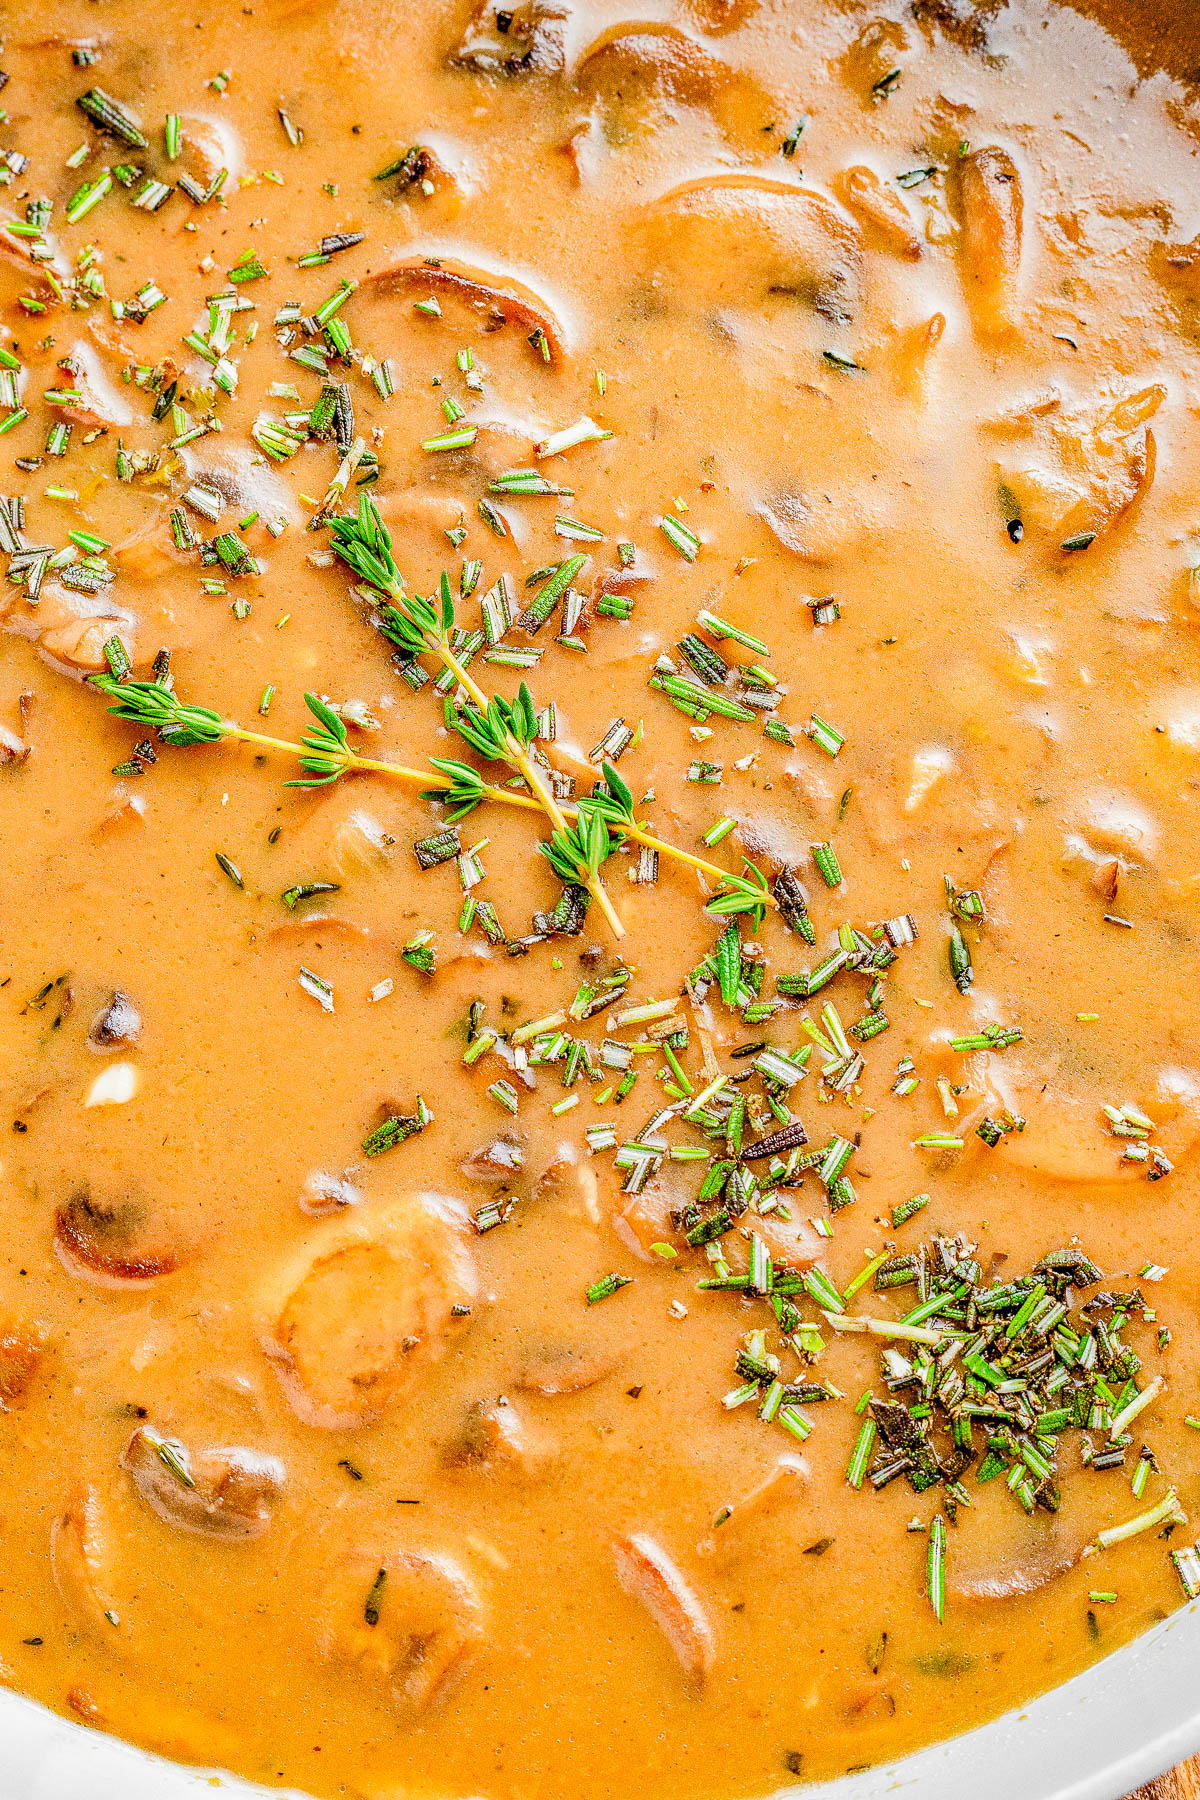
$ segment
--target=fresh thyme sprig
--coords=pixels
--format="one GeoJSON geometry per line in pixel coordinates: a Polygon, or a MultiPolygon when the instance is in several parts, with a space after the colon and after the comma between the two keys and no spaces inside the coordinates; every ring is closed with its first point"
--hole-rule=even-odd
{"type": "MultiPolygon", "coordinates": [[[[92,677],[91,685],[115,703],[107,709],[116,716],[157,733],[163,741],[181,748],[231,741],[248,743],[295,757],[303,773],[286,785],[302,788],[329,786],[349,772],[380,774],[419,787],[422,797],[449,805],[451,824],[487,802],[543,812],[539,798],[488,783],[472,765],[452,759],[432,758],[426,770],[361,755],[349,744],[346,726],[332,707],[310,692],[303,697],[315,722],[298,743],[250,730],[209,708],[184,702],[167,679],[134,681],[107,674],[92,677]]],[[[778,906],[761,873],[748,861],[742,878],[655,835],[636,821],[632,793],[611,763],[603,764],[604,785],[594,793],[559,808],[562,823],[541,848],[557,874],[572,885],[580,883],[583,868],[597,873],[614,849],[627,838],[697,870],[720,886],[705,909],[716,916],[750,915],[756,928],[766,906],[778,906]]],[[[491,728],[487,721],[508,721],[515,730],[526,731],[532,716],[532,703],[524,686],[516,703],[492,702],[502,713],[476,714],[480,734],[491,728]]]]}
{"type": "MultiPolygon", "coordinates": [[[[349,744],[345,724],[332,709],[315,694],[305,693],[305,701],[316,722],[299,743],[249,730],[209,709],[183,702],[167,681],[123,681],[110,674],[93,676],[90,684],[117,703],[107,709],[115,715],[157,733],[163,741],[181,748],[230,741],[246,742],[287,753],[297,758],[305,778],[292,780],[286,785],[308,788],[329,785],[351,769],[382,773],[425,786],[431,781],[429,772],[360,756],[349,744]]],[[[498,790],[486,790],[480,798],[501,797],[498,790]]]]}
{"type": "Polygon", "coordinates": [[[586,826],[586,842],[568,824],[564,813],[528,752],[538,730],[532,698],[524,683],[515,704],[484,694],[453,649],[450,635],[454,628],[454,601],[448,575],[442,572],[438,603],[407,592],[392,554],[391,537],[370,494],[361,494],[357,512],[330,519],[331,547],[354,574],[383,598],[379,629],[409,660],[431,653],[450,672],[470,699],[455,711],[449,723],[487,760],[505,762],[523,777],[532,795],[555,827],[545,851],[557,873],[565,880],[585,886],[603,912],[615,936],[624,937],[624,927],[600,879],[600,869],[612,847],[609,835],[586,826]]]}

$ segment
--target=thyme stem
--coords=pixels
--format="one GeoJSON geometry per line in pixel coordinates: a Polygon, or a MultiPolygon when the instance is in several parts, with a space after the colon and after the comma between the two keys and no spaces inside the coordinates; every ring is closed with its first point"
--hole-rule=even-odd
{"type": "MultiPolygon", "coordinates": [[[[345,727],[329,707],[312,696],[306,697],[318,727],[301,743],[252,730],[209,709],[183,703],[170,688],[159,683],[131,683],[110,675],[93,678],[93,685],[117,704],[109,710],[130,721],[159,730],[165,741],[188,745],[235,740],[294,757],[310,778],[299,785],[325,785],[346,773],[363,772],[409,783],[425,791],[454,789],[456,777],[436,768],[418,769],[384,759],[361,755],[346,742],[345,727]]],[[[545,786],[543,775],[511,732],[505,739],[507,758],[530,787],[528,795],[479,780],[476,790],[480,799],[546,814],[560,833],[569,832],[569,820],[579,821],[583,815],[580,806],[558,802],[545,786]]],[[[719,866],[672,845],[630,818],[622,818],[615,827],[622,835],[726,884],[735,878],[719,866]]],[[[451,671],[482,708],[487,702],[448,647],[436,646],[451,671]]],[[[624,936],[624,927],[599,880],[588,883],[616,936],[624,936]]],[[[763,903],[777,904],[764,890],[763,903]]]]}
{"type": "MultiPolygon", "coordinates": [[[[522,775],[529,787],[535,803],[551,820],[557,830],[566,833],[568,828],[566,816],[523,747],[510,732],[505,734],[505,750],[510,764],[522,775]]],[[[440,635],[423,634],[430,653],[436,656],[470,696],[482,714],[488,713],[488,698],[450,648],[443,631],[440,635]]],[[[625,928],[598,876],[580,866],[580,879],[597,902],[617,939],[625,936],[625,928]]],[[[396,582],[394,598],[403,598],[403,589],[396,582]]]]}

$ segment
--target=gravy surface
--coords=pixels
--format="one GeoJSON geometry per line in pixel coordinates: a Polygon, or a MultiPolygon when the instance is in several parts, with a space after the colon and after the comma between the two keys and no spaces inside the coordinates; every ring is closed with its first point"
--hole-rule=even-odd
{"type": "Polygon", "coordinates": [[[1019,0],[699,0],[492,5],[264,0],[238,8],[51,0],[3,9],[0,613],[0,1665],[5,1682],[74,1717],[171,1755],[322,1795],[601,1799],[638,1785],[661,1800],[731,1800],[874,1763],[968,1728],[1066,1679],[1200,1590],[1196,1235],[1200,487],[1200,28],[1189,8],[1019,0]],[[459,723],[473,684],[515,709],[459,723]],[[455,823],[445,781],[494,790],[455,823]]]}

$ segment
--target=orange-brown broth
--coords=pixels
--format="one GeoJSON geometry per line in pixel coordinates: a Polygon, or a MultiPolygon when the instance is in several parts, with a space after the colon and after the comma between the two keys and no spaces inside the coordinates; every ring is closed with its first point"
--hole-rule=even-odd
{"type": "MultiPolygon", "coordinates": [[[[654,56],[613,53],[624,19],[611,3],[570,10],[561,65],[506,78],[446,66],[468,20],[457,4],[271,5],[204,11],[55,1],[6,15],[7,139],[34,159],[7,199],[48,194],[67,263],[94,243],[108,293],[125,299],[152,276],[170,298],[141,325],[113,324],[107,303],[22,315],[37,276],[6,262],[0,294],[31,417],[0,442],[0,461],[42,451],[57,356],[88,344],[130,420],[0,483],[28,495],[29,542],[89,529],[118,547],[150,527],[155,546],[113,556],[138,675],[166,644],[182,695],[287,740],[304,730],[303,690],[368,702],[382,729],[353,743],[409,765],[456,752],[429,693],[412,694],[306,523],[339,460],[328,442],[255,468],[248,432],[272,382],[294,381],[307,408],[320,379],[283,358],[271,320],[286,299],[314,309],[345,274],[361,284],[342,312],[356,345],[393,361],[395,397],[346,372],[403,573],[423,593],[467,555],[513,580],[565,554],[547,498],[512,501],[504,543],[477,516],[488,476],[531,461],[531,441],[588,413],[614,434],[547,463],[572,515],[601,528],[587,583],[631,540],[645,574],[629,623],[595,617],[584,654],[553,645],[528,681],[559,708],[559,762],[573,770],[618,715],[643,732],[620,768],[663,837],[723,863],[801,864],[819,934],[912,911],[922,934],[887,974],[888,1033],[867,1045],[861,1092],[823,1112],[811,1074],[793,1096],[813,1140],[861,1130],[854,1204],[817,1249],[840,1287],[882,1246],[960,1230],[1017,1271],[1077,1233],[1106,1272],[1170,1266],[1155,1299],[1174,1341],[1137,1340],[1167,1389],[1136,1426],[1187,1510],[1200,1503],[1189,1414],[1197,1404],[1195,1175],[1185,1147],[1166,1181],[1122,1180],[1101,1104],[1154,1105],[1163,1069],[1200,1074],[1193,1024],[1200,673],[1194,652],[1196,277],[1170,250],[1195,236],[1196,60],[1181,19],[1172,74],[1136,9],[747,4],[645,7],[654,56]],[[836,760],[717,718],[702,743],[645,678],[705,606],[768,640],[787,722],[829,718],[847,738],[836,760]],[[74,228],[61,215],[79,180],[127,154],[84,122],[73,100],[94,82],[137,113],[160,171],[162,116],[218,121],[238,155],[220,203],[141,214],[118,189],[74,228]],[[271,274],[240,289],[237,392],[162,484],[115,481],[115,447],[162,448],[172,433],[122,369],[170,357],[200,382],[181,340],[250,246],[271,274]],[[942,1161],[911,1141],[946,1124],[935,1077],[958,1070],[943,1041],[996,1018],[1026,1034],[1001,1066],[1031,1105],[1026,1137],[942,1161]],[[447,291],[440,319],[412,311],[424,288],[371,282],[399,256],[439,252],[516,277],[557,311],[566,341],[549,363],[447,291]],[[234,472],[223,528],[256,510],[291,521],[281,538],[245,529],[264,572],[205,596],[196,559],[164,550],[167,507],[197,475],[234,472]],[[978,275],[956,162],[993,145],[1013,157],[1024,195],[1019,276],[1007,298],[978,275]],[[1156,387],[1148,458],[1139,417],[1105,454],[1139,489],[1118,517],[1053,485],[1098,479],[1096,427],[1118,403],[1156,387]],[[468,343],[486,374],[478,416],[512,421],[464,455],[424,454],[468,343]],[[949,981],[943,879],[986,895],[970,998],[949,981]],[[892,185],[920,254],[841,206],[846,170],[866,163],[892,185]],[[790,263],[754,222],[799,185],[821,197],[790,263]],[[693,231],[664,193],[749,173],[693,231]],[[419,143],[436,150],[431,196],[372,177],[419,143]],[[365,230],[365,243],[312,270],[294,260],[332,230],[365,230]],[[809,844],[835,842],[847,884],[831,895],[810,867],[809,844]],[[657,529],[679,507],[703,546],[689,565],[657,529]],[[911,1053],[923,1081],[913,1098],[890,1096],[897,1060],[911,1053]],[[1102,529],[1082,554],[1058,548],[1080,511],[1102,529]],[[1024,542],[1006,535],[998,482],[1021,500],[1024,542]],[[929,1209],[893,1234],[890,1208],[922,1190],[929,1209]],[[814,631],[806,599],[833,593],[842,618],[814,631]],[[800,497],[783,543],[761,510],[800,497]],[[905,192],[892,178],[930,162],[949,172],[905,192]],[[684,780],[701,757],[724,764],[720,788],[684,780]],[[711,853],[699,840],[726,813],[740,830],[711,853]],[[71,44],[96,37],[99,61],[73,67],[71,44]],[[1111,903],[1090,876],[1119,860],[1111,903]]],[[[520,1103],[518,1204],[495,1231],[447,1227],[479,1290],[441,1356],[389,1368],[358,1425],[318,1423],[281,1377],[278,1315],[298,1266],[430,1193],[475,1213],[495,1190],[462,1176],[462,1158],[513,1124],[487,1092],[501,1065],[462,1066],[464,1015],[477,996],[504,1030],[568,1005],[598,944],[603,972],[618,953],[600,918],[515,960],[459,935],[454,866],[419,874],[409,848],[432,818],[413,789],[364,775],[312,793],[284,789],[289,759],[246,747],[171,749],[140,779],[112,775],[141,733],[112,720],[18,595],[0,659],[0,720],[31,749],[0,772],[2,1089],[13,1132],[0,1164],[0,1325],[43,1342],[33,1381],[0,1419],[0,1661],[12,1686],[136,1742],[321,1794],[611,1795],[637,1777],[656,1796],[739,1796],[881,1760],[1010,1708],[1143,1629],[1180,1599],[1164,1544],[1151,1533],[1010,1599],[964,1599],[954,1584],[1019,1570],[1045,1534],[995,1482],[950,1535],[950,1601],[939,1625],[922,1590],[931,1496],[846,1487],[858,1421],[848,1403],[818,1406],[804,1447],[721,1401],[742,1335],[764,1320],[734,1296],[696,1291],[706,1265],[671,1232],[664,1199],[695,1189],[691,1165],[666,1163],[648,1192],[673,1262],[633,1241],[610,1157],[586,1155],[594,1089],[561,1118],[554,1070],[520,1103]],[[155,1514],[119,1461],[141,1414],[196,1453],[235,1444],[281,1460],[285,1485],[261,1536],[233,1543],[181,1531],[155,1514]],[[428,1704],[391,1692],[362,1625],[346,1626],[363,1660],[329,1640],[377,1566],[446,1608],[445,1557],[478,1596],[468,1644],[428,1704]],[[142,1206],[141,1245],[179,1264],[151,1280],[96,1280],[56,1252],[55,1217],[86,1182],[96,1204],[142,1206]],[[650,1536],[699,1597],[713,1645],[703,1692],[615,1565],[614,1543],[650,1536]],[[453,1458],[472,1407],[505,1397],[528,1442],[513,1461],[453,1458]],[[377,1160],[359,1149],[384,1104],[407,1111],[421,1092],[434,1124],[377,1160]],[[116,988],[142,1015],[137,1047],[97,1057],[87,1027],[116,988]],[[735,1507],[785,1454],[803,1455],[795,1494],[747,1525],[735,1507]],[[567,1351],[599,1378],[574,1394],[528,1392],[526,1365],[567,1351]],[[351,1174],[363,1204],[327,1221],[300,1210],[312,1173],[351,1174]],[[115,1059],[138,1071],[132,1102],[87,1109],[92,1082],[115,1059]],[[421,926],[437,931],[438,972],[423,978],[398,953],[421,926]],[[348,820],[365,810],[392,847],[356,863],[348,820]],[[84,1519],[100,1561],[82,1587],[67,1543],[84,1519]],[[316,877],[341,891],[289,914],[277,896],[316,877]],[[611,1268],[636,1282],[591,1308],[583,1289],[611,1268]],[[303,964],[334,986],[332,1015],[296,984],[303,964]]],[[[672,996],[715,938],[693,875],[664,861],[657,887],[631,885],[623,855],[605,869],[637,1001],[672,996]]],[[[488,810],[462,824],[510,933],[558,897],[533,817],[488,810]]],[[[1073,1546],[1137,1510],[1126,1472],[1069,1475],[1057,1531],[1073,1546]]],[[[876,1347],[837,1339],[817,1367],[853,1401],[878,1374],[876,1347]]],[[[797,1009],[753,1031],[709,997],[718,1053],[752,1034],[795,1048],[797,1009]]],[[[815,959],[771,917],[761,931],[772,978],[815,959]]],[[[617,1125],[639,1130],[659,1099],[650,1056],[617,1125]]],[[[790,1199],[797,1221],[826,1214],[813,1176],[790,1199]]],[[[472,666],[511,696],[520,676],[472,666]]],[[[826,990],[851,1018],[858,986],[826,990]]]]}

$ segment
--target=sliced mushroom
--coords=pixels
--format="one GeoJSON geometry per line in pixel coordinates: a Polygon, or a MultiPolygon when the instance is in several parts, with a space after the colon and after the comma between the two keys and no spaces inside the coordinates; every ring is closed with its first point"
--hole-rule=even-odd
{"type": "Polygon", "coordinates": [[[1021,177],[1012,156],[999,146],[989,144],[971,152],[960,163],[960,202],[962,218],[961,263],[967,297],[979,329],[990,336],[1004,333],[1016,323],[1022,242],[1023,200],[1021,177]]]}
{"type": "MultiPolygon", "coordinates": [[[[1025,1120],[1024,1130],[1006,1133],[994,1153],[1006,1161],[1051,1181],[1102,1185],[1146,1179],[1146,1164],[1122,1159],[1123,1142],[1108,1133],[1097,1098],[1070,1092],[1043,1071],[1008,1064],[987,1069],[985,1079],[988,1111],[1008,1112],[1025,1120]]],[[[1174,1164],[1192,1151],[1200,1137],[1200,1079],[1183,1069],[1164,1069],[1158,1075],[1153,1094],[1140,1102],[1156,1127],[1150,1142],[1174,1164]]]]}
{"type": "Polygon", "coordinates": [[[899,387],[918,405],[925,403],[934,360],[933,353],[944,335],[946,323],[945,315],[939,312],[898,334],[893,351],[893,365],[899,387]]]}
{"type": "Polygon", "coordinates": [[[870,104],[875,100],[880,82],[885,80],[912,48],[912,35],[907,26],[899,20],[876,15],[868,19],[849,44],[839,60],[842,73],[847,85],[870,104]]]}
{"type": "Polygon", "coordinates": [[[107,1004],[96,1017],[89,1032],[89,1043],[97,1050],[104,1051],[135,1044],[140,1034],[142,1021],[140,1013],[129,996],[117,988],[107,1004]]]}
{"type": "Polygon", "coordinates": [[[654,1245],[672,1242],[675,1234],[670,1211],[677,1198],[661,1191],[653,1185],[631,1198],[612,1217],[613,1230],[624,1246],[637,1256],[653,1263],[659,1259],[654,1245]]]}
{"type": "Polygon", "coordinates": [[[40,1326],[12,1323],[0,1327],[0,1413],[16,1411],[26,1404],[30,1390],[42,1369],[46,1354],[46,1335],[40,1326]]]}
{"type": "Polygon", "coordinates": [[[580,1156],[571,1145],[564,1145],[538,1178],[533,1189],[534,1200],[555,1199],[567,1205],[590,1224],[599,1225],[602,1218],[597,1174],[591,1160],[580,1156]]]}
{"type": "Polygon", "coordinates": [[[749,139],[761,130],[762,116],[772,103],[759,80],[724,61],[698,40],[673,24],[648,25],[612,27],[583,54],[575,75],[575,85],[601,135],[608,143],[620,143],[639,132],[651,130],[674,117],[680,107],[703,110],[725,134],[749,139]]]}
{"type": "Polygon", "coordinates": [[[666,193],[647,213],[649,265],[679,283],[693,308],[696,303],[734,306],[757,303],[766,295],[785,296],[804,302],[832,321],[847,321],[859,305],[862,269],[862,238],[857,224],[831,200],[816,191],[755,175],[714,175],[691,181],[666,193]],[[728,258],[730,242],[738,244],[737,258],[728,258]]]}
{"type": "Polygon", "coordinates": [[[998,1560],[986,1566],[977,1563],[973,1568],[957,1569],[953,1563],[947,1585],[950,1598],[957,1601],[999,1601],[1026,1596],[1044,1587],[1072,1568],[1078,1560],[1078,1554],[1060,1545],[1044,1543],[1032,1547],[1020,1558],[998,1560]]]}
{"type": "Polygon", "coordinates": [[[1058,528],[1068,544],[1082,536],[1100,537],[1112,528],[1117,522],[1148,490],[1154,479],[1156,463],[1156,443],[1153,433],[1146,427],[1110,447],[1102,462],[1098,453],[1090,489],[1063,515],[1058,528]]]}
{"type": "Polygon", "coordinates": [[[776,1264],[795,1270],[806,1270],[815,1266],[825,1253],[825,1244],[807,1220],[797,1215],[793,1207],[793,1217],[787,1220],[773,1213],[753,1219],[753,1228],[767,1245],[776,1264]]]}
{"type": "Polygon", "coordinates": [[[521,0],[514,5],[505,0],[481,0],[478,10],[449,59],[450,65],[483,73],[511,76],[560,74],[565,64],[565,23],[569,15],[567,9],[555,0],[521,0]]]}
{"type": "Polygon", "coordinates": [[[538,1439],[510,1401],[501,1396],[495,1403],[475,1402],[468,1408],[457,1436],[446,1448],[444,1461],[451,1470],[474,1472],[492,1477],[530,1478],[538,1473],[547,1460],[547,1447],[538,1439]]]}
{"type": "Polygon", "coordinates": [[[150,1281],[174,1272],[185,1259],[186,1251],[174,1240],[148,1203],[132,1198],[109,1200],[95,1196],[86,1182],[58,1207],[55,1218],[55,1245],[61,1257],[71,1272],[112,1282],[150,1281]]]}
{"type": "Polygon", "coordinates": [[[965,51],[984,52],[988,49],[990,28],[996,13],[1007,4],[1007,0],[912,0],[911,13],[932,43],[937,32],[965,51]]]}
{"type": "Polygon", "coordinates": [[[737,1540],[746,1525],[755,1523],[778,1506],[799,1497],[808,1475],[807,1466],[801,1457],[789,1453],[781,1456],[767,1475],[740,1500],[729,1508],[723,1521],[701,1540],[697,1547],[698,1555],[710,1556],[737,1540]]]}
{"type": "Polygon", "coordinates": [[[556,1397],[583,1392],[609,1377],[617,1367],[617,1360],[610,1355],[562,1346],[549,1346],[527,1357],[516,1374],[513,1384],[520,1390],[546,1397],[556,1397]]]}
{"type": "Polygon", "coordinates": [[[189,175],[207,190],[224,169],[231,179],[239,178],[245,171],[245,156],[239,134],[227,118],[210,115],[184,114],[181,119],[182,147],[182,161],[189,175]]]}
{"type": "Polygon", "coordinates": [[[883,523],[878,502],[861,488],[845,488],[832,493],[825,489],[810,493],[779,487],[765,496],[750,495],[750,506],[781,546],[813,567],[823,567],[853,552],[856,547],[880,535],[883,523]]]}
{"type": "Polygon", "coordinates": [[[268,1528],[272,1507],[283,1491],[286,1479],[285,1467],[276,1457],[240,1447],[190,1452],[185,1446],[145,1425],[136,1429],[121,1454],[120,1466],[129,1474],[139,1495],[164,1522],[185,1532],[216,1539],[238,1541],[259,1537],[268,1528]]]}
{"type": "Polygon", "coordinates": [[[1154,382],[1099,410],[1092,401],[1066,411],[1060,407],[1017,423],[1039,446],[1032,456],[1006,458],[999,466],[1003,484],[1013,495],[1025,528],[1041,530],[1056,543],[1078,547],[1109,532],[1149,489],[1155,476],[1155,440],[1148,424],[1166,398],[1166,388],[1154,382]]]}
{"type": "Polygon", "coordinates": [[[736,28],[744,23],[758,11],[762,0],[683,0],[683,10],[690,23],[697,29],[709,35],[718,35],[736,28]]]}
{"type": "Polygon", "coordinates": [[[0,600],[0,619],[4,628],[37,643],[46,656],[69,673],[86,673],[107,667],[103,645],[112,638],[120,640],[131,662],[139,661],[134,615],[108,598],[104,592],[94,593],[71,589],[58,580],[44,582],[36,607],[30,606],[18,591],[0,600]]]}
{"type": "Polygon", "coordinates": [[[493,331],[511,323],[527,334],[544,340],[550,362],[561,364],[567,352],[564,327],[549,304],[527,284],[514,277],[466,264],[452,257],[426,257],[406,253],[370,279],[375,293],[385,298],[394,292],[405,294],[415,291],[459,298],[480,312],[482,330],[493,331]]]}
{"type": "Polygon", "coordinates": [[[860,164],[848,168],[840,178],[840,191],[847,206],[886,239],[889,244],[905,257],[916,259],[922,255],[923,246],[908,209],[900,193],[869,166],[860,164]]]}
{"type": "Polygon", "coordinates": [[[441,1552],[396,1549],[375,1557],[368,1549],[348,1551],[330,1577],[324,1593],[322,1646],[327,1656],[352,1662],[370,1679],[383,1686],[398,1709],[405,1714],[423,1713],[435,1704],[467,1668],[483,1637],[483,1606],[475,1585],[456,1562],[441,1552]]]}
{"type": "Polygon", "coordinates": [[[0,220],[0,259],[26,278],[35,277],[38,282],[37,298],[45,305],[61,305],[65,286],[71,282],[70,268],[52,233],[40,234],[44,242],[53,254],[48,265],[41,253],[35,258],[34,249],[41,248],[40,243],[12,233],[8,227],[26,222],[7,215],[0,220]]]}
{"type": "Polygon", "coordinates": [[[183,564],[191,553],[175,545],[166,514],[154,519],[113,547],[111,559],[125,576],[135,581],[160,581],[165,574],[183,564]]]}
{"type": "Polygon", "coordinates": [[[1155,247],[1151,257],[1151,266],[1162,281],[1189,299],[1200,300],[1200,234],[1186,244],[1163,243],[1155,247]]]}
{"type": "Polygon", "coordinates": [[[51,1526],[51,1563],[56,1586],[75,1620],[94,1628],[109,1626],[116,1616],[108,1590],[112,1545],[99,1493],[93,1486],[81,1486],[74,1492],[51,1526]]]}
{"type": "Polygon", "coordinates": [[[654,1539],[641,1532],[617,1540],[614,1549],[618,1579],[623,1589],[644,1607],[667,1640],[682,1670],[697,1689],[704,1689],[715,1657],[713,1632],[701,1602],[669,1556],[654,1539]]]}
{"type": "Polygon", "coordinates": [[[468,1316],[475,1298],[475,1273],[462,1213],[430,1196],[405,1196],[331,1221],[312,1236],[297,1268],[284,1272],[289,1288],[263,1346],[278,1361],[287,1393],[299,1415],[310,1424],[335,1430],[371,1424],[442,1357],[468,1316]]]}

